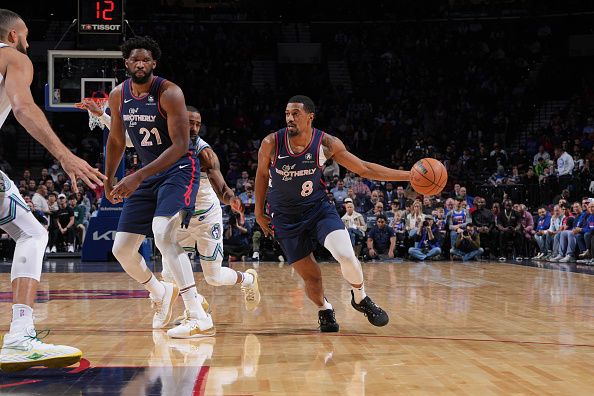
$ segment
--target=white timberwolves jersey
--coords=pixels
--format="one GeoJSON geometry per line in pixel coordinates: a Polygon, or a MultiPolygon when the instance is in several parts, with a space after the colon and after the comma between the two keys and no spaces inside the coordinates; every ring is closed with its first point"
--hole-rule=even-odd
{"type": "MultiPolygon", "coordinates": [[[[206,172],[200,172],[200,182],[199,189],[196,196],[196,202],[195,206],[196,214],[201,214],[210,209],[220,205],[218,197],[214,191],[207,176],[206,172]]],[[[211,146],[198,136],[196,144],[196,153],[197,155],[204,149],[211,146]]]]}
{"type": "MultiPolygon", "coordinates": [[[[0,128],[3,125],[7,117],[11,110],[11,107],[8,96],[6,92],[4,75],[0,74],[0,128]]],[[[8,47],[8,45],[0,42],[0,58],[2,54],[1,48],[8,47]]]]}

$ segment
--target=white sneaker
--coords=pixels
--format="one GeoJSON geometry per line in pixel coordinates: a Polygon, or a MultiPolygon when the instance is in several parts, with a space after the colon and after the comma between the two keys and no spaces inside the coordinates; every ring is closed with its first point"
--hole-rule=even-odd
{"type": "Polygon", "coordinates": [[[51,251],[50,252],[50,248],[48,245],[45,250],[45,253],[50,253],[51,251]]]}
{"type": "Polygon", "coordinates": [[[73,253],[74,251],[74,246],[72,244],[68,244],[67,250],[69,253],[73,253]]]}
{"type": "Polygon", "coordinates": [[[57,250],[56,246],[53,246],[50,251],[52,253],[56,253],[57,251],[57,250]]]}
{"type": "Polygon", "coordinates": [[[260,303],[261,297],[259,289],[258,278],[257,272],[253,269],[249,269],[245,272],[253,275],[253,283],[248,286],[241,286],[241,289],[244,295],[245,306],[248,311],[254,311],[260,303]]]}
{"type": "Polygon", "coordinates": [[[255,261],[259,261],[259,252],[255,251],[254,253],[253,251],[252,259],[255,261]]]}
{"type": "Polygon", "coordinates": [[[179,288],[174,284],[162,281],[162,283],[165,288],[165,294],[162,300],[156,300],[151,298],[151,304],[155,312],[152,325],[153,329],[157,329],[164,328],[170,322],[173,313],[172,309],[175,301],[179,294],[179,288]]]}
{"type": "MultiPolygon", "coordinates": [[[[188,312],[186,309],[183,314],[174,319],[172,322],[173,325],[176,326],[180,325],[183,321],[189,317],[188,312]]],[[[211,314],[211,308],[208,302],[205,297],[199,294],[198,293],[199,298],[202,298],[201,304],[203,309],[207,314],[211,314]]]]}
{"type": "Polygon", "coordinates": [[[558,254],[559,255],[556,255],[548,259],[550,260],[547,261],[552,262],[556,262],[560,260],[560,259],[564,257],[563,256],[558,254]]]}
{"type": "Polygon", "coordinates": [[[217,333],[210,314],[207,314],[206,318],[203,319],[187,318],[178,326],[168,330],[167,335],[172,338],[192,338],[211,337],[217,333]]]}
{"type": "Polygon", "coordinates": [[[285,261],[285,260],[284,256],[280,255],[278,257],[278,261],[282,263],[286,262],[285,261]]]}
{"type": "Polygon", "coordinates": [[[558,260],[558,262],[563,263],[573,262],[574,260],[572,256],[568,255],[566,255],[566,256],[558,260]]]}
{"type": "Polygon", "coordinates": [[[61,345],[47,344],[41,341],[37,337],[37,333],[32,325],[23,332],[16,334],[6,334],[3,339],[3,344],[0,354],[0,369],[7,372],[24,370],[36,366],[44,366],[50,368],[60,368],[72,365],[80,361],[82,353],[79,349],[73,347],[61,345]]]}
{"type": "Polygon", "coordinates": [[[542,253],[538,253],[536,256],[532,257],[532,260],[538,260],[542,258],[544,254],[541,252],[542,253]]]}

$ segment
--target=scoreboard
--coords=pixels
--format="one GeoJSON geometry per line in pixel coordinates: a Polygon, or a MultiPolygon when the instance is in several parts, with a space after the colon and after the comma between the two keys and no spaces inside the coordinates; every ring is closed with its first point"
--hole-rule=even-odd
{"type": "Polygon", "coordinates": [[[78,0],[78,34],[122,34],[123,30],[124,14],[124,0],[78,0]]]}

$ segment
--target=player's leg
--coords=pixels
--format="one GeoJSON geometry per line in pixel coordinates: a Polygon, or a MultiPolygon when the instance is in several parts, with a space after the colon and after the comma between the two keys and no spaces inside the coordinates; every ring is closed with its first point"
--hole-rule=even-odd
{"type": "Polygon", "coordinates": [[[218,208],[196,224],[196,241],[204,276],[207,283],[213,286],[218,286],[240,284],[244,295],[244,300],[247,310],[252,311],[256,309],[259,304],[261,296],[259,291],[258,278],[257,272],[253,269],[249,269],[245,272],[236,271],[230,268],[222,266],[223,257],[222,224],[222,211],[218,208]]]}
{"type": "MultiPolygon", "coordinates": [[[[0,369],[6,371],[22,370],[34,366],[63,367],[76,363],[81,359],[82,352],[75,348],[67,346],[47,344],[36,338],[37,333],[33,321],[33,306],[36,296],[42,268],[43,255],[48,241],[48,233],[26,207],[25,203],[21,200],[17,190],[13,191],[9,188],[5,194],[0,195],[0,219],[3,223],[2,228],[15,240],[16,244],[11,271],[11,280],[13,296],[12,317],[9,331],[3,338],[2,350],[0,352],[0,369]]],[[[0,171],[0,178],[4,177],[4,186],[13,184],[0,171]]]]}
{"type": "Polygon", "coordinates": [[[172,216],[156,216],[153,220],[152,226],[155,244],[168,264],[168,268],[178,286],[185,305],[187,319],[178,326],[168,331],[169,336],[177,338],[194,338],[215,335],[215,329],[210,315],[206,313],[202,305],[202,296],[198,294],[192,269],[191,263],[188,256],[176,239],[177,235],[177,230],[181,224],[181,219],[179,215],[172,216]]]}
{"type": "Polygon", "coordinates": [[[330,209],[320,217],[316,225],[316,229],[318,241],[326,247],[341,266],[341,271],[344,278],[351,286],[351,304],[356,310],[365,314],[371,324],[378,326],[383,326],[387,324],[389,320],[387,313],[373,302],[365,293],[363,273],[361,265],[355,254],[351,244],[349,235],[335,209],[330,209]]]}

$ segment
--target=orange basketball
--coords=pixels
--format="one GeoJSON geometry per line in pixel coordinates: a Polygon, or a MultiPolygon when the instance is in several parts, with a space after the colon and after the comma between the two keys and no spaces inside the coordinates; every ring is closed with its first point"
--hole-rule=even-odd
{"type": "Polygon", "coordinates": [[[445,188],[448,177],[446,167],[440,162],[433,158],[423,158],[415,163],[411,170],[410,179],[411,185],[416,192],[423,195],[437,195],[445,188]]]}

